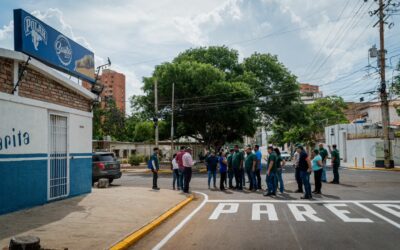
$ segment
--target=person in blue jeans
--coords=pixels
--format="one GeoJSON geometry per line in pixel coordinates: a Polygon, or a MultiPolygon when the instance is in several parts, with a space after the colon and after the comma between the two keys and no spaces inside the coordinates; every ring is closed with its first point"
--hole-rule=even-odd
{"type": "Polygon", "coordinates": [[[266,179],[267,183],[268,191],[264,193],[264,196],[269,196],[276,195],[276,182],[275,177],[276,179],[277,163],[277,156],[275,152],[274,153],[273,148],[274,147],[270,146],[268,148],[268,153],[269,155],[267,163],[267,170],[266,179]]]}
{"type": "Polygon", "coordinates": [[[276,180],[276,184],[275,188],[277,189],[279,183],[279,189],[280,193],[283,193],[284,191],[284,184],[283,180],[282,175],[283,166],[285,165],[285,161],[281,156],[280,150],[277,148],[274,149],[274,150],[277,155],[277,165],[276,180]]]}
{"type": "Polygon", "coordinates": [[[220,190],[222,191],[226,190],[225,186],[227,174],[227,169],[228,163],[225,152],[221,151],[220,154],[219,158],[220,174],[220,190]]]}
{"type": "Polygon", "coordinates": [[[216,188],[216,174],[218,162],[218,158],[215,153],[216,152],[211,152],[209,156],[207,157],[206,161],[208,176],[208,187],[210,190],[211,179],[213,179],[213,187],[216,188]]]}
{"type": "Polygon", "coordinates": [[[176,154],[174,154],[173,157],[171,164],[172,164],[171,168],[173,171],[173,190],[175,190],[175,186],[177,186],[177,190],[180,190],[181,188],[181,186],[179,176],[179,168],[178,164],[176,160],[176,154]]]}
{"type": "Polygon", "coordinates": [[[303,197],[300,198],[303,199],[310,199],[312,198],[311,189],[310,179],[310,175],[312,171],[312,167],[310,159],[302,146],[298,146],[297,149],[298,154],[299,152],[299,166],[298,166],[300,173],[300,177],[302,181],[304,187],[304,191],[305,193],[303,197]]]}
{"type": "Polygon", "coordinates": [[[261,174],[262,166],[261,162],[262,158],[262,154],[260,150],[259,149],[259,145],[255,145],[254,148],[254,153],[256,156],[257,161],[256,166],[256,168],[254,172],[255,180],[255,185],[256,189],[260,190],[262,189],[261,178],[261,174]]]}

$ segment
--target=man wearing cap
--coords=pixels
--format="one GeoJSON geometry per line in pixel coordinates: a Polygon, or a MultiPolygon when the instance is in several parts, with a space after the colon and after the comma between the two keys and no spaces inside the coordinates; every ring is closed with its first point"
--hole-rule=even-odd
{"type": "Polygon", "coordinates": [[[189,147],[184,151],[186,151],[182,157],[182,159],[184,167],[184,185],[183,192],[185,193],[189,193],[189,185],[191,180],[192,174],[192,167],[194,163],[193,160],[191,153],[192,153],[192,149],[189,147]]]}
{"type": "Polygon", "coordinates": [[[151,161],[151,166],[152,166],[151,170],[153,173],[153,185],[152,189],[157,190],[159,190],[160,189],[157,184],[158,175],[159,165],[158,154],[159,150],[156,146],[153,150],[153,153],[150,159],[151,161]]]}
{"type": "Polygon", "coordinates": [[[227,158],[228,166],[228,173],[229,185],[229,189],[233,189],[233,184],[234,172],[232,163],[232,159],[234,151],[233,147],[232,149],[231,147],[230,152],[227,158]]]}
{"type": "Polygon", "coordinates": [[[240,151],[238,145],[235,145],[234,147],[234,151],[235,151],[232,157],[232,164],[234,171],[235,175],[236,189],[239,190],[243,190],[243,182],[242,184],[243,178],[243,165],[244,157],[243,152],[240,151]]]}

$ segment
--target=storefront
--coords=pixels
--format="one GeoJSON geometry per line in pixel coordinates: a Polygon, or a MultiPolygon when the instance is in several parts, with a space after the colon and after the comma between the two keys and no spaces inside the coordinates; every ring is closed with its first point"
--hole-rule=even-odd
{"type": "MultiPolygon", "coordinates": [[[[37,44],[35,44],[33,32],[22,34],[37,48],[38,58],[29,54],[0,48],[0,198],[0,214],[6,213],[46,203],[55,200],[91,192],[92,112],[93,101],[97,99],[96,95],[54,70],[50,62],[43,63],[40,59],[40,48],[48,46],[57,49],[49,36],[50,31],[44,25],[39,29],[36,23],[36,29],[42,32],[37,44]]],[[[66,49],[74,49],[68,43],[66,49]]],[[[28,27],[22,27],[26,32],[28,27]]],[[[21,25],[29,24],[26,22],[21,25]]]]}

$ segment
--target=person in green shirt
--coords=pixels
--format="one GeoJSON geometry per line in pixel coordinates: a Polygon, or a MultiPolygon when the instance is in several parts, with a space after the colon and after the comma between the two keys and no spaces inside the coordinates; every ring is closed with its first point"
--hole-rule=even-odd
{"type": "Polygon", "coordinates": [[[234,150],[235,149],[231,148],[229,154],[227,158],[228,164],[228,173],[229,185],[229,189],[233,189],[233,183],[234,173],[232,160],[233,156],[234,150]]]}
{"type": "Polygon", "coordinates": [[[332,181],[329,183],[338,184],[339,184],[339,176],[340,158],[340,154],[337,148],[337,145],[335,144],[333,146],[332,144],[333,151],[329,145],[329,150],[331,154],[331,161],[333,169],[333,173],[334,177],[332,181]]]}
{"type": "Polygon", "coordinates": [[[276,182],[275,178],[276,178],[277,165],[278,161],[277,160],[277,156],[275,152],[274,151],[272,146],[269,146],[268,149],[268,155],[269,153],[267,164],[267,172],[266,179],[268,190],[265,194],[264,192],[264,196],[269,196],[276,195],[276,191],[275,193],[276,187],[276,182]]]}
{"type": "Polygon", "coordinates": [[[255,179],[255,175],[254,175],[256,168],[257,159],[255,154],[252,152],[252,148],[248,146],[246,149],[247,156],[245,162],[245,169],[248,176],[250,185],[249,186],[249,190],[252,191],[256,191],[255,179]]]}
{"type": "Polygon", "coordinates": [[[244,173],[243,169],[243,165],[244,157],[243,152],[240,151],[238,145],[235,145],[234,148],[235,153],[234,151],[232,158],[232,164],[235,176],[236,188],[238,190],[243,190],[243,182],[242,184],[243,177],[243,173],[244,173]]]}
{"type": "Polygon", "coordinates": [[[323,164],[321,180],[322,182],[326,182],[327,181],[326,174],[326,164],[328,156],[328,153],[326,149],[324,148],[322,143],[320,143],[319,146],[319,155],[321,156],[322,160],[322,164],[323,164]]]}
{"type": "MultiPolygon", "coordinates": [[[[277,168],[276,177],[275,179],[276,183],[275,188],[277,189],[279,183],[279,187],[280,193],[283,193],[284,191],[284,180],[283,182],[282,174],[283,168],[286,162],[285,161],[282,157],[279,148],[275,148],[274,150],[277,156],[277,168]]],[[[276,194],[276,189],[275,192],[276,194]]]]}

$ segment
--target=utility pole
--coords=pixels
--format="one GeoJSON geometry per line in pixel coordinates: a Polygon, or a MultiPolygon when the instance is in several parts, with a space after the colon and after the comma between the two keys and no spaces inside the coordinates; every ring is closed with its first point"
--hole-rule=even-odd
{"type": "Polygon", "coordinates": [[[155,133],[155,144],[157,148],[159,145],[159,139],[158,122],[158,92],[157,83],[157,79],[155,79],[154,87],[155,101],[155,115],[154,119],[155,133]]]}
{"type": "Polygon", "coordinates": [[[171,160],[172,160],[174,149],[174,105],[174,95],[175,89],[175,85],[173,82],[172,87],[172,101],[171,106],[172,110],[171,115],[171,160]]]}
{"type": "Polygon", "coordinates": [[[384,34],[385,16],[384,11],[385,5],[383,0],[379,0],[379,22],[380,44],[380,51],[379,55],[380,65],[381,86],[380,87],[381,109],[382,119],[383,132],[384,148],[384,164],[385,168],[390,168],[391,166],[390,164],[392,159],[391,154],[391,145],[389,134],[389,127],[390,123],[389,112],[389,108],[388,97],[386,89],[385,66],[385,58],[386,54],[384,42],[384,34]]]}

